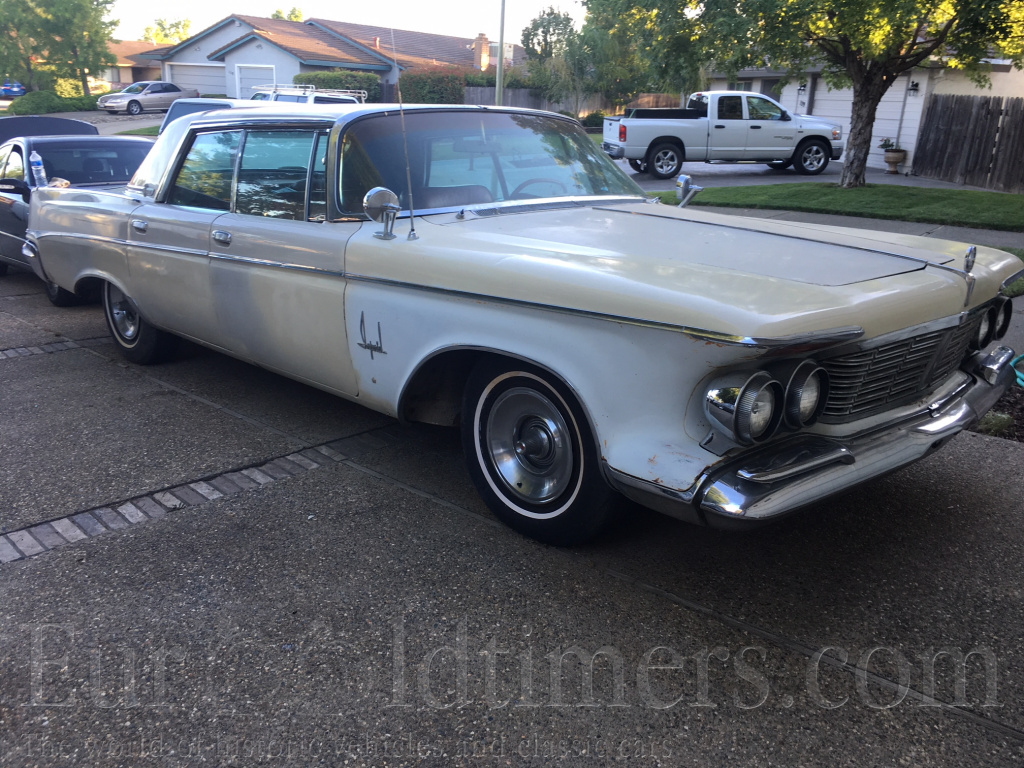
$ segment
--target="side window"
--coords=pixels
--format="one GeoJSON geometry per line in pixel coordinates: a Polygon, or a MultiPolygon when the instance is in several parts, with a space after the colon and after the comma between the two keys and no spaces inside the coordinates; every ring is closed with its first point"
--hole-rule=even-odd
{"type": "Polygon", "coordinates": [[[718,100],[718,120],[743,120],[741,96],[720,96],[718,100]]]}
{"type": "Polygon", "coordinates": [[[317,135],[313,130],[300,131],[251,131],[247,134],[240,164],[235,213],[295,220],[306,220],[305,208],[307,184],[314,145],[317,135]]]}
{"type": "Polygon", "coordinates": [[[0,149],[0,178],[8,178],[4,172],[4,167],[11,150],[10,146],[4,149],[0,149]]]}
{"type": "Polygon", "coordinates": [[[25,170],[23,158],[20,149],[16,147],[12,149],[4,171],[4,178],[19,179],[25,180],[25,170]]]}
{"type": "Polygon", "coordinates": [[[173,184],[168,202],[179,205],[225,211],[230,210],[235,158],[237,154],[241,135],[240,131],[197,134],[173,184]]]}
{"type": "Polygon", "coordinates": [[[749,119],[754,120],[781,120],[782,116],[782,110],[776,105],[766,99],[755,97],[748,97],[748,107],[749,119]]]}

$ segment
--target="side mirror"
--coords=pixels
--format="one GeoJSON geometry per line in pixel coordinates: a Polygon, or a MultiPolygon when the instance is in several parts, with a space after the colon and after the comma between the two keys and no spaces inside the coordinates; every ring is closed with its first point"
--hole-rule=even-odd
{"type": "Polygon", "coordinates": [[[27,182],[22,179],[9,178],[0,180],[0,193],[15,195],[20,195],[24,202],[28,203],[31,195],[31,190],[27,182]]]}
{"type": "Polygon", "coordinates": [[[685,207],[703,188],[692,183],[692,178],[685,174],[681,174],[677,179],[676,186],[676,191],[677,197],[680,201],[678,207],[685,207]]]}
{"type": "Polygon", "coordinates": [[[790,121],[793,119],[792,118],[789,112],[783,111],[780,118],[781,121],[790,121]]]}
{"type": "Polygon", "coordinates": [[[389,189],[384,187],[375,187],[367,192],[363,200],[363,206],[365,214],[373,221],[384,224],[384,230],[374,233],[374,237],[386,240],[396,239],[393,231],[397,214],[401,210],[397,195],[389,189]]]}

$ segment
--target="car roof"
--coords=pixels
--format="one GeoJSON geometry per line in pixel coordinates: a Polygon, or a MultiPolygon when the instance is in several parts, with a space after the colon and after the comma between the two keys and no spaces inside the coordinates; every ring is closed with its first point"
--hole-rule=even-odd
{"type": "Polygon", "coordinates": [[[19,116],[0,118],[0,142],[19,136],[72,135],[95,135],[99,133],[97,127],[82,120],[44,116],[19,116]]]}

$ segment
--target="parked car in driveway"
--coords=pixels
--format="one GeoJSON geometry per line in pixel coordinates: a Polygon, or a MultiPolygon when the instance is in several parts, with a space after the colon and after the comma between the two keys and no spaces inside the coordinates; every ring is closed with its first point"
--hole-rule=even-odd
{"type": "Polygon", "coordinates": [[[4,98],[14,98],[22,96],[28,91],[20,82],[15,81],[5,80],[0,90],[0,95],[4,98]]]}
{"type": "Polygon", "coordinates": [[[115,114],[122,112],[136,116],[147,110],[166,110],[176,100],[182,98],[199,97],[198,89],[183,89],[172,83],[164,81],[143,81],[131,85],[119,92],[103,95],[97,100],[97,108],[115,114]]]}
{"type": "MultiPolygon", "coordinates": [[[[93,135],[59,135],[55,136],[25,136],[13,138],[0,145],[0,275],[5,274],[10,266],[30,269],[23,251],[31,197],[39,187],[30,168],[29,158],[33,152],[38,152],[42,159],[47,181],[60,183],[61,178],[76,188],[123,187],[130,179],[152,146],[152,141],[142,137],[112,137],[93,135]]],[[[75,302],[78,297],[50,281],[46,281],[47,297],[56,306],[66,306],[75,302]]],[[[61,122],[54,118],[48,120],[61,122]]]]}
{"type": "Polygon", "coordinates": [[[985,413],[1010,384],[1012,350],[991,345],[1007,331],[1013,308],[1001,290],[1021,272],[1019,258],[994,249],[885,233],[735,218],[654,203],[595,145],[575,121],[555,114],[510,108],[357,105],[304,111],[236,110],[184,117],[169,124],[125,191],[41,190],[32,200],[29,256],[37,274],[69,291],[100,290],[112,338],[128,360],[147,365],[167,357],[177,336],[184,337],[399,418],[461,428],[468,472],[496,516],[525,534],[560,545],[580,541],[602,530],[620,493],[661,512],[697,523],[732,528],[770,520],[926,456],[985,413]]]}

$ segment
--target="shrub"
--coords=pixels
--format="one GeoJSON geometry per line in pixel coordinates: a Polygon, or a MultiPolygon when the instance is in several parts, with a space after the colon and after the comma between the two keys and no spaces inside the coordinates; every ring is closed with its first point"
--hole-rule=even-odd
{"type": "Polygon", "coordinates": [[[81,82],[72,78],[58,78],[55,83],[53,89],[56,94],[62,98],[73,98],[83,96],[83,91],[81,82]]]}
{"type": "Polygon", "coordinates": [[[602,111],[598,110],[590,113],[581,120],[582,125],[587,128],[602,128],[605,115],[602,111]]]}
{"type": "Polygon", "coordinates": [[[73,98],[66,98],[62,100],[67,108],[63,111],[92,111],[97,109],[97,102],[101,94],[94,94],[87,96],[80,96],[73,98]]]}
{"type": "MultiPolygon", "coordinates": [[[[229,98],[227,94],[217,93],[205,93],[200,95],[200,97],[205,98],[220,98],[224,99],[229,98]]],[[[246,98],[244,95],[240,98],[246,98]]]]}
{"type": "Polygon", "coordinates": [[[7,111],[14,115],[37,115],[69,111],[64,100],[52,91],[32,91],[13,101],[7,111]]]}
{"type": "Polygon", "coordinates": [[[465,100],[465,92],[468,70],[455,67],[446,67],[417,72],[413,70],[401,76],[400,86],[403,100],[408,103],[447,104],[463,104],[465,100]]]}
{"type": "Polygon", "coordinates": [[[294,76],[293,81],[295,85],[312,85],[319,89],[340,89],[363,90],[367,91],[367,102],[381,102],[381,89],[379,76],[369,73],[362,73],[339,69],[328,71],[301,73],[294,76]]]}

